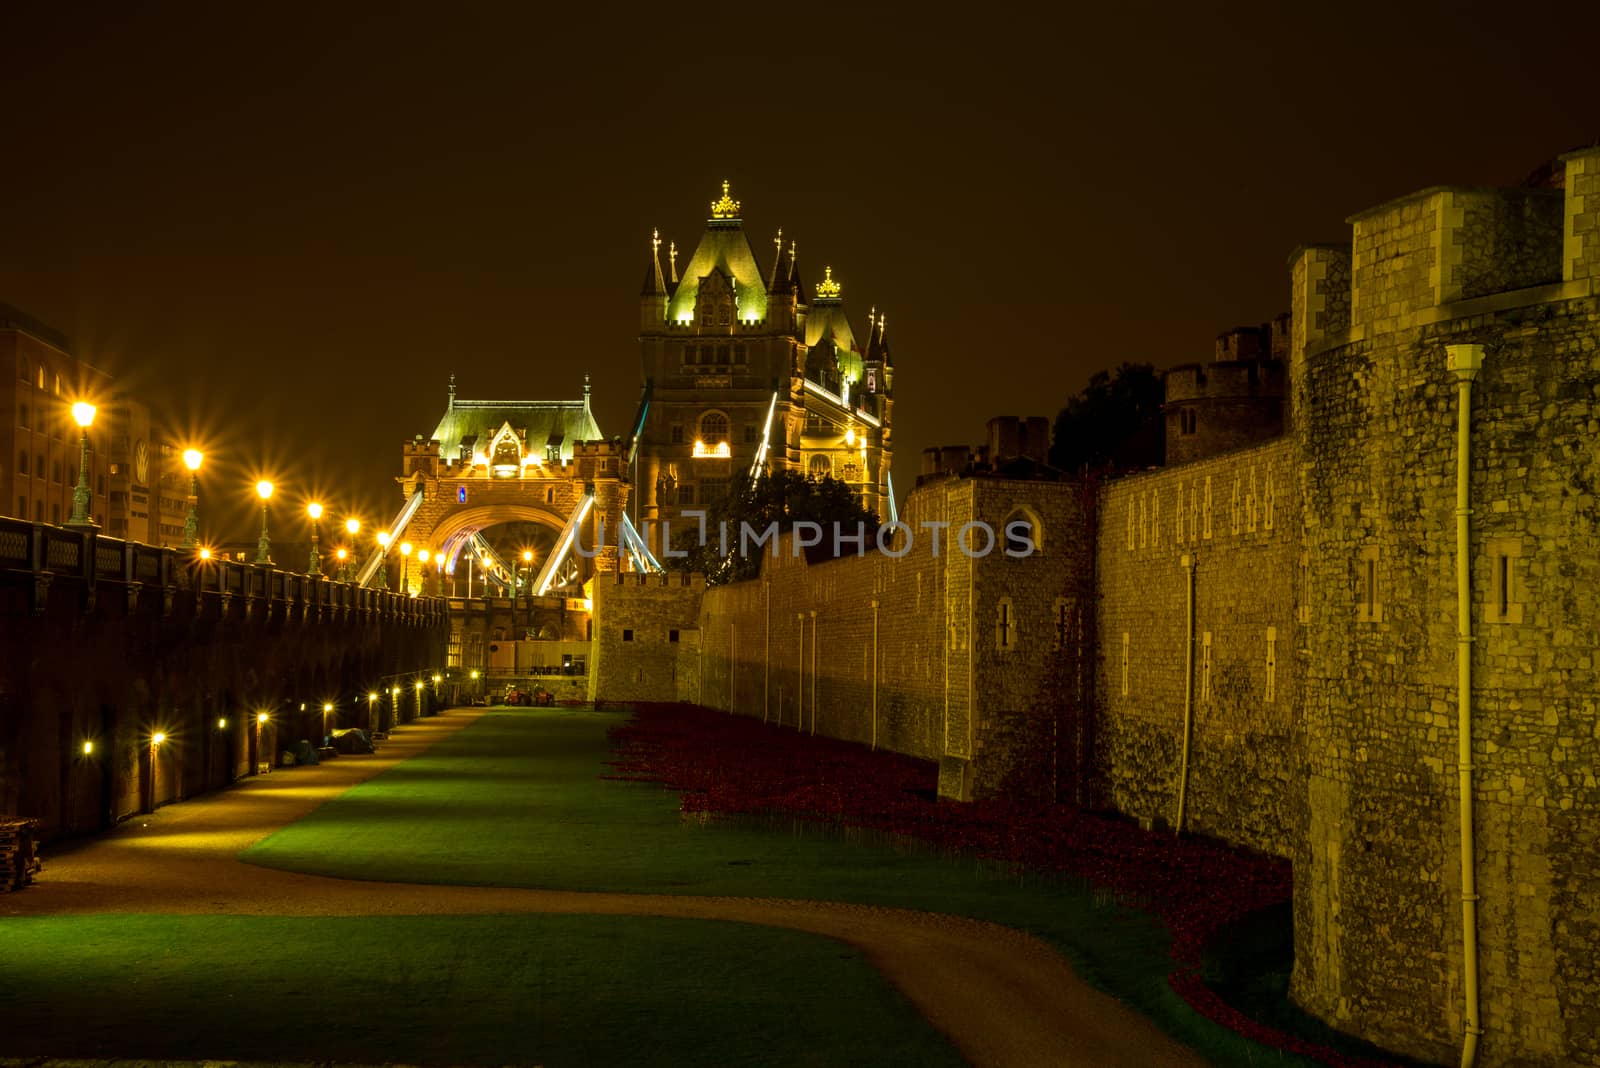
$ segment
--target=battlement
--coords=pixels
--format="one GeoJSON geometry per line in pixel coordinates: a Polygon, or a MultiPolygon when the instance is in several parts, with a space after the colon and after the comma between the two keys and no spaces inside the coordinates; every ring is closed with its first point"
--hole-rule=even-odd
{"type": "MultiPolygon", "coordinates": [[[[1267,357],[1219,359],[1207,364],[1190,364],[1172,368],[1163,374],[1166,463],[1180,464],[1276,437],[1282,434],[1286,371],[1283,361],[1267,357]]],[[[1270,352],[1274,335],[1272,326],[1231,331],[1222,336],[1234,344],[1244,338],[1247,351],[1270,352]]],[[[1289,324],[1281,316],[1282,328],[1286,337],[1289,324]]]]}
{"type": "Polygon", "coordinates": [[[1305,246],[1291,256],[1294,293],[1291,364],[1306,354],[1353,339],[1394,332],[1450,317],[1450,305],[1534,287],[1575,284],[1586,291],[1600,273],[1600,146],[1592,146],[1561,157],[1559,188],[1434,186],[1351,215],[1352,239],[1348,246],[1305,246]]]}

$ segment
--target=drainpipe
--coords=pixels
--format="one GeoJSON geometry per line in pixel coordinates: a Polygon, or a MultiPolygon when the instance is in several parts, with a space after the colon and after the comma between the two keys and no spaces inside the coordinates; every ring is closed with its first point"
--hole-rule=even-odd
{"type": "Polygon", "coordinates": [[[1180,564],[1185,569],[1186,598],[1185,683],[1183,728],[1175,835],[1181,835],[1184,829],[1189,761],[1193,722],[1193,691],[1195,627],[1195,557],[1185,552],[1180,559],[1180,564]]]}
{"type": "Polygon", "coordinates": [[[1470,517],[1470,416],[1472,383],[1483,363],[1483,345],[1448,345],[1447,366],[1456,376],[1458,388],[1455,557],[1457,596],[1458,749],[1461,891],[1462,906],[1464,1031],[1460,1068],[1472,1068],[1476,1061],[1478,1038],[1482,1033],[1479,1011],[1477,926],[1472,749],[1471,653],[1474,639],[1471,632],[1470,517]]]}
{"type": "Polygon", "coordinates": [[[763,724],[769,721],[770,713],[771,624],[770,578],[763,578],[764,617],[764,651],[763,674],[763,724]]]}
{"type": "Polygon", "coordinates": [[[817,633],[817,613],[814,609],[810,613],[812,630],[811,699],[811,711],[810,734],[814,736],[816,732],[816,715],[818,682],[817,661],[817,650],[818,646],[817,633]]]}
{"type": "Polygon", "coordinates": [[[875,751],[877,745],[878,729],[878,638],[879,616],[879,603],[876,599],[871,602],[873,614],[872,678],[872,712],[871,735],[871,749],[875,751]]]}
{"type": "Polygon", "coordinates": [[[804,724],[805,661],[805,616],[803,612],[797,614],[800,641],[797,665],[798,684],[797,703],[797,730],[803,730],[804,724]]]}

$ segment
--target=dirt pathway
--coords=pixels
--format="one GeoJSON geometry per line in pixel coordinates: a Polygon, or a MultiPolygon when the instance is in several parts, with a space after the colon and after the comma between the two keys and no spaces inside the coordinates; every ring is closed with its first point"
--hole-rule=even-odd
{"type": "Polygon", "coordinates": [[[96,913],[311,915],[407,915],[533,913],[632,915],[725,920],[796,929],[838,939],[854,946],[978,1067],[1036,1066],[1203,1066],[1203,1060],[1165,1035],[1150,1020],[1086,985],[1049,946],[1019,931],[965,918],[872,906],[774,899],[615,894],[366,882],[319,877],[250,866],[235,859],[241,849],[473,722],[482,712],[456,709],[447,715],[404,726],[373,756],[343,757],[314,769],[281,771],[129,821],[110,833],[56,854],[47,852],[41,882],[21,893],[0,896],[0,917],[96,913]]]}

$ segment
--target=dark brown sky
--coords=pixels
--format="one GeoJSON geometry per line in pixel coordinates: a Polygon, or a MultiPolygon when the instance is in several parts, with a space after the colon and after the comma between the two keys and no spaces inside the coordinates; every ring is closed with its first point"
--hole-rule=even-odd
{"type": "Polygon", "coordinates": [[[1298,242],[1342,238],[1348,214],[1430,183],[1514,183],[1549,156],[1600,135],[1592,61],[1600,15],[1453,5],[1132,6],[1038,16],[999,4],[863,10],[851,4],[659,4],[632,14],[615,4],[481,6],[355,7],[74,5],[8,3],[0,12],[0,298],[66,331],[82,356],[117,374],[181,431],[203,432],[213,457],[208,494],[244,500],[256,469],[269,468],[289,494],[394,509],[400,441],[434,427],[453,370],[462,396],[575,396],[589,370],[602,429],[621,436],[637,399],[636,299],[652,227],[692,248],[720,179],[730,178],[758,253],[779,224],[796,240],[808,281],[831,263],[857,320],[872,303],[887,311],[896,360],[896,483],[905,492],[924,446],[976,438],[992,413],[1052,414],[1094,369],[1129,359],[1167,365],[1206,357],[1219,329],[1264,320],[1287,306],[1286,255],[1298,242]]]}

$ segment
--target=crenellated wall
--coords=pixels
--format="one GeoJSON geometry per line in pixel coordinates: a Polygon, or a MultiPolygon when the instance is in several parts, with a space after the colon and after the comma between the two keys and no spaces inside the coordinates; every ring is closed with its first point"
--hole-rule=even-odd
{"type": "Polygon", "coordinates": [[[1297,841],[1294,998],[1330,1023],[1397,1051],[1428,1059],[1453,1060],[1463,1032],[1463,957],[1457,755],[1456,380],[1447,365],[1447,344],[1485,346],[1471,401],[1470,524],[1473,810],[1484,1065],[1600,1065],[1600,930],[1594,923],[1600,856],[1600,794],[1592,771],[1600,757],[1600,709],[1593,651],[1600,643],[1597,485],[1600,471],[1592,440],[1600,414],[1600,310],[1583,251],[1595,220],[1586,203],[1599,150],[1568,158],[1566,205],[1555,212],[1546,194],[1501,197],[1434,190],[1357,218],[1355,316],[1349,336],[1304,354],[1306,417],[1301,446],[1309,618],[1304,628],[1305,833],[1297,841]],[[1452,210],[1459,211],[1451,243],[1439,238],[1452,210]],[[1551,215],[1567,219],[1565,236],[1548,226],[1551,215]],[[1549,277],[1559,254],[1567,277],[1549,277]]]}

